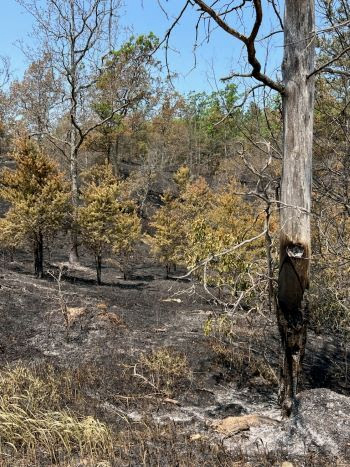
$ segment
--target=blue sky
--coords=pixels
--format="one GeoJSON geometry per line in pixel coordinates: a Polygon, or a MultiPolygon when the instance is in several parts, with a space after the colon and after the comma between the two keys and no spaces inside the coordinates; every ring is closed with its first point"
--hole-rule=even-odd
{"type": "MultiPolygon", "coordinates": [[[[169,61],[172,71],[177,72],[179,77],[174,83],[181,92],[198,91],[209,91],[215,87],[215,76],[218,82],[220,77],[225,76],[233,69],[239,71],[240,67],[238,63],[240,59],[241,45],[238,41],[219,30],[213,31],[209,45],[205,43],[197,51],[197,67],[192,71],[194,65],[193,48],[195,36],[194,28],[197,17],[195,11],[188,11],[174,32],[171,39],[171,45],[174,50],[169,55],[169,61]]],[[[0,54],[10,56],[12,68],[15,76],[20,77],[27,65],[26,60],[16,42],[22,40],[29,44],[31,40],[28,36],[32,28],[32,19],[15,0],[0,0],[3,2],[0,23],[0,54]]],[[[169,22],[159,7],[156,0],[125,0],[125,5],[121,11],[121,25],[130,27],[135,34],[147,33],[151,31],[161,38],[169,26],[169,22]]],[[[281,59],[282,48],[275,44],[271,44],[271,50],[269,56],[269,70],[274,70],[281,59]]],[[[170,17],[177,13],[183,4],[182,0],[163,1],[170,17]]],[[[265,18],[265,23],[263,31],[269,30],[271,21],[268,13],[265,18]]],[[[259,52],[262,58],[265,52],[262,48],[259,52]]],[[[249,15],[244,22],[249,24],[250,20],[249,15]]],[[[164,54],[160,53],[159,58],[163,58],[164,54]]],[[[126,32],[120,34],[125,35],[124,40],[127,36],[126,32]]]]}

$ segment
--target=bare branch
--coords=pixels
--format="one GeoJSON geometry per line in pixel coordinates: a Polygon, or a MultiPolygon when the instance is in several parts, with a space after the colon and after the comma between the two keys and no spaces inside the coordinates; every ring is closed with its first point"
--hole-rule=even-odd
{"type": "Polygon", "coordinates": [[[276,3],[276,0],[268,0],[268,1],[272,6],[275,14],[278,20],[282,31],[283,31],[284,27],[282,17],[276,3]]]}
{"type": "Polygon", "coordinates": [[[247,74],[241,73],[233,73],[228,76],[220,78],[220,81],[224,82],[225,81],[231,80],[231,79],[239,77],[242,78],[251,78],[253,77],[252,73],[245,73],[247,74]]]}
{"type": "Polygon", "coordinates": [[[350,78],[350,72],[345,70],[338,69],[327,67],[319,71],[319,73],[323,73],[335,75],[339,75],[344,76],[350,78]]]}
{"type": "Polygon", "coordinates": [[[194,272],[200,268],[208,265],[212,261],[217,259],[225,255],[229,254],[238,249],[261,238],[266,234],[266,229],[255,237],[253,237],[245,240],[238,244],[223,250],[219,252],[209,256],[203,260],[194,267],[184,275],[174,277],[177,279],[183,279],[188,277],[194,272]]]}
{"type": "Polygon", "coordinates": [[[245,104],[250,95],[251,94],[256,90],[265,86],[264,84],[258,84],[258,85],[251,87],[245,94],[243,99],[240,104],[238,104],[229,109],[228,110],[227,114],[221,119],[217,122],[216,122],[214,126],[217,126],[224,122],[234,111],[238,109],[243,107],[245,104]]]}
{"type": "Polygon", "coordinates": [[[324,29],[318,30],[317,30],[315,34],[319,34],[327,32],[331,32],[349,25],[350,23],[350,19],[349,19],[340,23],[333,25],[330,27],[324,29]]]}
{"type": "Polygon", "coordinates": [[[248,36],[242,34],[238,31],[230,26],[221,16],[218,12],[201,0],[193,0],[193,2],[213,20],[221,28],[229,34],[243,43],[246,48],[248,56],[248,61],[252,68],[251,76],[271,88],[283,94],[284,92],[284,86],[280,83],[276,82],[266,75],[261,72],[261,65],[256,56],[255,42],[262,23],[263,14],[261,0],[253,0],[255,11],[255,20],[250,35],[248,36]]]}
{"type": "Polygon", "coordinates": [[[317,74],[324,71],[325,68],[329,67],[329,66],[337,61],[347,53],[350,51],[350,46],[348,46],[340,52],[337,56],[330,60],[326,63],[322,65],[307,76],[307,80],[316,74],[317,74]]]}
{"type": "Polygon", "coordinates": [[[9,58],[4,56],[0,56],[0,89],[4,86],[9,82],[10,78],[10,62],[9,58]]]}

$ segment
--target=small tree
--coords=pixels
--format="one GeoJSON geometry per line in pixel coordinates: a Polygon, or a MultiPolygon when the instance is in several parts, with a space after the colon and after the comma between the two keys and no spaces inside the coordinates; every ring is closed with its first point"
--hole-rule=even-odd
{"type": "Polygon", "coordinates": [[[140,236],[141,229],[139,217],[137,217],[135,204],[129,200],[124,200],[121,198],[123,183],[114,176],[111,165],[105,165],[101,166],[95,165],[83,174],[83,181],[82,198],[83,204],[78,210],[78,220],[81,232],[83,242],[90,251],[94,254],[96,267],[97,283],[101,285],[102,258],[107,252],[111,252],[124,255],[124,259],[130,254],[136,241],[140,236]]]}
{"type": "Polygon", "coordinates": [[[190,170],[186,165],[182,165],[177,171],[174,175],[173,178],[174,181],[177,185],[180,191],[185,189],[187,184],[189,183],[191,175],[190,170]]]}
{"type": "Polygon", "coordinates": [[[147,242],[150,246],[153,255],[157,257],[161,264],[165,265],[166,271],[166,277],[168,278],[170,270],[171,264],[175,264],[179,262],[178,249],[182,246],[184,239],[182,225],[181,212],[179,208],[177,200],[172,199],[170,193],[165,193],[162,197],[163,206],[155,212],[151,220],[151,227],[155,230],[154,235],[147,236],[147,242]]]}
{"type": "MultiPolygon", "coordinates": [[[[236,180],[232,180],[218,191],[213,191],[211,195],[211,202],[206,211],[199,212],[193,220],[188,219],[186,227],[187,247],[185,254],[186,267],[190,270],[194,268],[203,261],[223,251],[228,251],[232,247],[258,234],[263,230],[262,219],[255,211],[253,203],[245,201],[243,197],[237,194],[241,190],[236,180]]],[[[262,239],[261,241],[243,246],[239,249],[215,258],[207,263],[205,279],[209,285],[220,286],[229,286],[235,294],[238,289],[245,289],[250,281],[250,276],[253,270],[264,269],[266,261],[257,261],[263,256],[262,239]]],[[[198,272],[202,273],[200,268],[198,272]]]]}
{"type": "Polygon", "coordinates": [[[15,147],[11,157],[16,163],[16,170],[4,169],[1,174],[0,197],[10,203],[10,207],[5,217],[0,220],[0,237],[4,245],[10,247],[17,247],[29,241],[33,245],[34,263],[34,269],[36,277],[42,278],[44,273],[43,262],[44,238],[58,230],[61,226],[69,210],[69,199],[70,195],[68,186],[54,161],[44,154],[34,141],[25,136],[15,141],[15,147]]]}
{"type": "MultiPolygon", "coordinates": [[[[254,205],[236,193],[241,191],[239,184],[233,179],[219,190],[211,189],[204,178],[200,177],[191,182],[189,170],[185,167],[181,167],[173,178],[179,189],[179,196],[175,199],[167,192],[163,198],[163,205],[154,215],[151,220],[151,225],[155,230],[154,234],[148,237],[152,252],[167,269],[167,274],[172,263],[184,265],[189,270],[195,271],[201,279],[203,275],[203,268],[199,266],[202,262],[221,251],[225,251],[262,231],[262,218],[258,216],[254,205]]],[[[263,269],[265,264],[256,260],[261,257],[262,246],[261,242],[243,247],[229,254],[221,255],[213,261],[209,261],[205,268],[205,282],[209,285],[221,286],[229,285],[234,292],[236,288],[244,288],[252,270],[258,268],[263,269]]]]}
{"type": "Polygon", "coordinates": [[[200,212],[208,205],[210,197],[210,190],[205,180],[201,178],[190,184],[191,175],[189,170],[185,165],[178,169],[173,178],[179,190],[179,197],[174,199],[169,192],[165,193],[162,198],[163,205],[156,211],[152,217],[150,226],[155,230],[153,235],[147,237],[147,241],[151,248],[151,251],[166,268],[166,277],[168,277],[171,264],[184,264],[184,256],[187,249],[187,230],[186,232],[187,221],[192,222],[200,210],[200,212]]]}

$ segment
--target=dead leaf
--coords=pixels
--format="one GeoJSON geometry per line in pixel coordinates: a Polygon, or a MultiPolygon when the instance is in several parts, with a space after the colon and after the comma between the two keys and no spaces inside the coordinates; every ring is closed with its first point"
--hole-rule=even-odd
{"type": "Polygon", "coordinates": [[[120,316],[115,313],[109,312],[102,312],[97,315],[99,319],[103,321],[108,322],[114,326],[124,326],[125,324],[123,320],[120,316]]]}
{"type": "Polygon", "coordinates": [[[164,401],[165,402],[170,403],[176,405],[180,405],[179,401],[178,401],[174,399],[169,398],[165,398],[164,401]]]}
{"type": "Polygon", "coordinates": [[[244,431],[248,430],[252,427],[257,427],[266,424],[270,424],[279,423],[278,421],[262,416],[256,414],[247,415],[234,417],[228,417],[224,419],[214,422],[212,425],[215,430],[223,434],[228,435],[232,435],[244,431]]]}
{"type": "Polygon", "coordinates": [[[86,313],[87,309],[84,307],[67,307],[66,310],[67,316],[67,320],[69,325],[82,316],[86,313]]]}

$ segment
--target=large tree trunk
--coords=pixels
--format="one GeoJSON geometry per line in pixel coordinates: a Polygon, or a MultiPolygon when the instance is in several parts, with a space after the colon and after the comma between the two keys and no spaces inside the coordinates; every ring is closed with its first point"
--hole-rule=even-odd
{"type": "Polygon", "coordinates": [[[77,63],[76,59],[75,40],[71,39],[76,36],[75,13],[75,0],[69,0],[70,4],[70,16],[69,20],[70,24],[71,37],[69,42],[70,48],[70,66],[69,73],[70,95],[70,102],[71,106],[70,111],[70,171],[72,198],[72,205],[73,215],[71,231],[71,248],[69,258],[69,263],[75,263],[79,262],[78,248],[77,217],[77,212],[79,199],[78,180],[78,159],[77,128],[77,115],[78,95],[77,90],[78,86],[77,81],[77,63]]]}
{"type": "Polygon", "coordinates": [[[281,223],[279,288],[278,293],[278,321],[284,353],[284,361],[282,366],[280,399],[283,405],[285,413],[290,413],[297,390],[298,376],[305,349],[308,312],[307,290],[309,285],[309,275],[311,248],[310,215],[311,203],[313,119],[314,80],[306,78],[314,69],[314,57],[315,39],[312,34],[314,30],[314,0],[285,0],[285,44],[283,66],[283,78],[285,89],[283,98],[284,120],[284,143],[280,217],[281,223]]]}
{"type": "Polygon", "coordinates": [[[43,278],[44,274],[43,263],[43,236],[41,232],[39,232],[36,237],[34,241],[34,266],[35,276],[38,278],[43,278]]]}
{"type": "Polygon", "coordinates": [[[77,263],[79,260],[78,250],[77,213],[79,199],[78,182],[78,177],[77,154],[75,140],[75,130],[73,127],[70,132],[72,132],[71,139],[70,166],[71,189],[72,197],[72,212],[71,239],[71,248],[69,258],[69,263],[77,263]]]}

